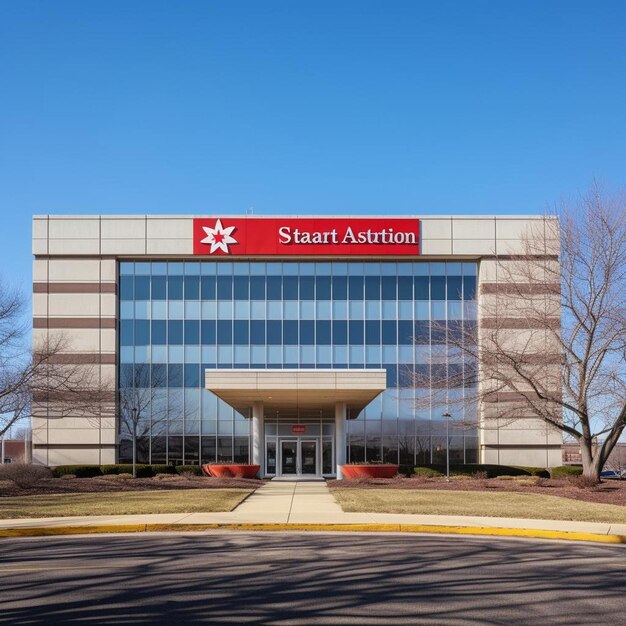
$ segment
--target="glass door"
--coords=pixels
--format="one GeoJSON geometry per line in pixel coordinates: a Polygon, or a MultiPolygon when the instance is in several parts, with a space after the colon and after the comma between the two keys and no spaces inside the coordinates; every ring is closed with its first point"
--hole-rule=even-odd
{"type": "Polygon", "coordinates": [[[298,450],[297,440],[281,440],[280,447],[281,457],[280,464],[281,475],[296,475],[298,472],[297,454],[298,450]]]}
{"type": "Polygon", "coordinates": [[[303,475],[318,475],[317,466],[317,440],[300,440],[300,456],[301,460],[300,465],[300,473],[303,475]]]}

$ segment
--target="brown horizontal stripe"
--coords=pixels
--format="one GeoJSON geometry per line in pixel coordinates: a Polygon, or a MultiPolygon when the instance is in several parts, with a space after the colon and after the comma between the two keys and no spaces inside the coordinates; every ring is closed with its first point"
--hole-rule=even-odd
{"type": "Polygon", "coordinates": [[[543,365],[558,364],[562,363],[562,355],[558,354],[543,353],[529,354],[501,355],[484,353],[481,357],[481,363],[488,365],[500,365],[504,366],[509,365],[513,362],[521,364],[534,365],[543,365]]]}
{"type": "Polygon", "coordinates": [[[65,354],[59,354],[51,355],[49,362],[55,364],[116,364],[116,354],[84,353],[67,353],[65,354]]]}
{"type": "Polygon", "coordinates": [[[37,317],[33,319],[33,328],[64,329],[80,329],[103,328],[116,328],[116,319],[103,317],[83,318],[65,318],[37,317]]]}
{"type": "Polygon", "coordinates": [[[502,449],[562,449],[562,444],[481,444],[481,448],[502,449]]]}
{"type": "Polygon", "coordinates": [[[62,282],[38,282],[33,284],[33,293],[116,293],[116,283],[112,282],[78,282],[74,283],[62,282]]]}
{"type": "Polygon", "coordinates": [[[524,393],[512,391],[505,391],[501,392],[496,392],[486,395],[483,402],[489,403],[522,401],[527,399],[534,400],[539,400],[539,397],[534,392],[530,391],[524,393]]]}
{"type": "Polygon", "coordinates": [[[521,261],[538,260],[552,260],[559,261],[559,256],[554,254],[536,255],[507,255],[503,254],[501,255],[480,255],[481,259],[496,260],[517,260],[521,261]]]}
{"type": "Polygon", "coordinates": [[[521,295],[560,294],[560,283],[502,283],[482,283],[480,286],[481,293],[490,294],[521,295]]]}
{"type": "MultiPolygon", "coordinates": [[[[80,402],[82,392],[83,394],[83,398],[87,391],[74,393],[68,392],[53,391],[47,392],[39,391],[33,392],[33,400],[37,403],[53,403],[57,401],[62,402],[80,402]]],[[[104,404],[108,402],[115,403],[117,399],[116,392],[114,391],[109,391],[99,392],[95,389],[93,394],[99,394],[97,398],[91,398],[89,399],[95,403],[97,400],[104,404]]]]}
{"type": "Polygon", "coordinates": [[[33,444],[33,447],[39,449],[106,449],[113,449],[117,448],[117,444],[71,444],[33,444]]]}
{"type": "Polygon", "coordinates": [[[548,318],[541,320],[529,318],[489,317],[480,318],[480,326],[484,328],[493,329],[556,329],[560,328],[561,323],[559,318],[548,318]]]}

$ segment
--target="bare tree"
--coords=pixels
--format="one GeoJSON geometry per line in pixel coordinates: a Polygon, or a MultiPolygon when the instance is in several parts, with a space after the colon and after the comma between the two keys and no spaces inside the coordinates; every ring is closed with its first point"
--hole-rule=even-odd
{"type": "Polygon", "coordinates": [[[126,431],[131,440],[132,446],[132,470],[133,478],[136,478],[137,450],[138,441],[150,435],[156,427],[163,425],[167,418],[167,412],[166,405],[161,405],[156,401],[159,389],[166,388],[166,367],[152,367],[147,363],[141,363],[125,368],[120,378],[119,406],[120,431],[126,431]]]}
{"type": "Polygon", "coordinates": [[[483,289],[478,300],[478,329],[470,324],[435,324],[433,329],[448,346],[447,362],[431,364],[427,370],[413,374],[413,385],[432,387],[440,405],[446,404],[450,389],[461,387],[474,390],[481,407],[483,427],[491,420],[498,424],[534,417],[542,421],[547,429],[557,429],[579,442],[582,458],[583,474],[596,480],[626,426],[626,197],[625,193],[607,194],[595,183],[589,193],[575,202],[563,203],[558,209],[558,218],[541,219],[523,237],[521,250],[496,258],[493,269],[499,288],[491,293],[483,289]]]}
{"type": "Polygon", "coordinates": [[[18,291],[7,288],[4,284],[0,283],[0,437],[4,436],[7,431],[21,418],[24,410],[24,399],[16,392],[20,387],[20,382],[23,378],[17,365],[23,353],[23,346],[22,342],[26,329],[23,319],[24,303],[18,291]]]}
{"type": "Polygon", "coordinates": [[[111,389],[100,381],[96,368],[90,365],[73,363],[70,352],[71,347],[65,335],[58,333],[52,336],[47,332],[30,346],[27,341],[27,326],[24,320],[24,299],[18,291],[9,289],[0,283],[0,437],[21,420],[32,415],[47,418],[57,418],[71,415],[88,417],[101,414],[107,400],[111,399],[111,389]]]}

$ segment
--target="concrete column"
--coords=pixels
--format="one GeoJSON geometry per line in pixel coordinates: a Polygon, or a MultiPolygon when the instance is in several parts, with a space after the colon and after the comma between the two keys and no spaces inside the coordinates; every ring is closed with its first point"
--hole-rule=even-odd
{"type": "Polygon", "coordinates": [[[264,427],[264,411],[263,402],[259,401],[253,403],[252,412],[252,439],[251,443],[252,449],[252,463],[260,465],[259,474],[262,478],[265,474],[265,452],[264,448],[265,444],[264,427]]]}
{"type": "Polygon", "coordinates": [[[347,446],[346,431],[347,407],[346,402],[337,402],[335,406],[335,442],[336,464],[336,471],[337,479],[341,479],[343,478],[340,466],[346,463],[346,450],[347,446]]]}

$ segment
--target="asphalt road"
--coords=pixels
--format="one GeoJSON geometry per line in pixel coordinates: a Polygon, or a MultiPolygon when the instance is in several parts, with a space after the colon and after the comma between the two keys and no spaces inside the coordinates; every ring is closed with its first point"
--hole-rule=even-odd
{"type": "Polygon", "coordinates": [[[447,625],[494,624],[563,624],[623,624],[626,611],[626,545],[610,545],[448,536],[350,534],[244,533],[230,532],[0,539],[0,623],[13,624],[174,624],[178,626],[196,623],[225,624],[443,624],[447,625]]]}

